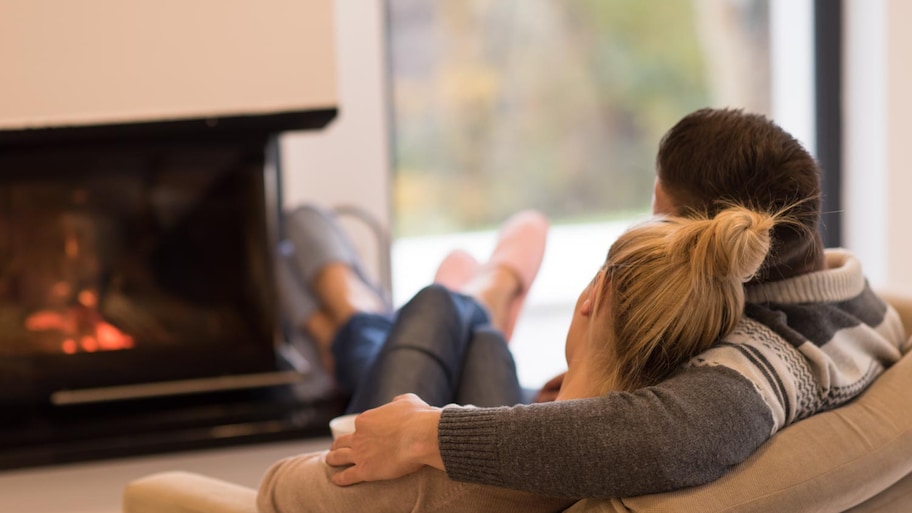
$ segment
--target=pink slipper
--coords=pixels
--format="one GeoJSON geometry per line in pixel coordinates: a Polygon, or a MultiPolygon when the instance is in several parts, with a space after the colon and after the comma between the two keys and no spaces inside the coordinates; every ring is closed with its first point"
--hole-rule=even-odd
{"type": "Polygon", "coordinates": [[[481,266],[477,260],[470,254],[465,251],[457,249],[449,253],[441,262],[435,274],[434,282],[442,285],[451,290],[458,291],[476,275],[481,266]]]}
{"type": "Polygon", "coordinates": [[[520,291],[511,304],[504,333],[507,340],[511,338],[515,324],[529,290],[540,268],[544,255],[549,224],[545,215],[533,210],[526,210],[514,214],[502,225],[496,246],[487,265],[492,266],[504,266],[514,272],[520,283],[520,291]]]}

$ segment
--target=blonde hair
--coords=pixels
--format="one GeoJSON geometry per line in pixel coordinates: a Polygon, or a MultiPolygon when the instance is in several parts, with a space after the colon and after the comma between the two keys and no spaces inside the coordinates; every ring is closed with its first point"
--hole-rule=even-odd
{"type": "Polygon", "coordinates": [[[720,211],[713,217],[664,217],[634,227],[622,235],[611,247],[604,267],[605,277],[596,302],[596,310],[601,313],[603,306],[607,306],[614,340],[604,346],[607,354],[600,392],[610,389],[631,390],[660,382],[687,361],[730,333],[741,319],[744,307],[744,284],[758,272],[770,249],[772,230],[781,216],[734,206],[720,211]]]}

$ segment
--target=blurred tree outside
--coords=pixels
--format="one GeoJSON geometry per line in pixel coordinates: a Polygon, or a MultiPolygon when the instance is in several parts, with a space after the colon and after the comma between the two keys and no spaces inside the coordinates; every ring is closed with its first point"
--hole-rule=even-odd
{"type": "Polygon", "coordinates": [[[518,209],[533,207],[545,212],[555,223],[608,220],[642,214],[649,210],[656,148],[663,133],[685,114],[703,106],[728,106],[769,113],[768,1],[757,0],[388,0],[394,137],[396,236],[409,236],[491,228],[518,209]]]}

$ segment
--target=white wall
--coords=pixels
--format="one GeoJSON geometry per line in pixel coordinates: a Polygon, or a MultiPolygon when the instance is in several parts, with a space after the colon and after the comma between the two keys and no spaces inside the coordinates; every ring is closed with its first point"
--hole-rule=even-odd
{"type": "Polygon", "coordinates": [[[50,0],[0,0],[0,82],[0,129],[144,121],[296,111],[336,106],[336,91],[332,26],[333,0],[264,0],[256,2],[245,0],[81,0],[77,2],[50,0]]]}
{"type": "Polygon", "coordinates": [[[887,164],[889,185],[886,204],[888,271],[888,285],[912,293],[912,231],[909,224],[912,219],[912,128],[909,123],[912,118],[912,99],[909,94],[912,89],[912,69],[910,69],[909,52],[912,48],[912,33],[909,29],[908,20],[912,19],[912,3],[905,0],[889,0],[887,15],[887,64],[888,68],[887,89],[887,164]]]}
{"type": "Polygon", "coordinates": [[[912,115],[912,101],[908,93],[912,85],[907,53],[912,46],[912,35],[904,23],[912,14],[912,3],[905,0],[848,0],[846,4],[845,127],[845,162],[843,196],[845,228],[843,233],[845,246],[858,253],[873,286],[912,292],[912,231],[907,228],[912,216],[912,202],[908,197],[912,189],[912,145],[910,141],[912,134],[908,121],[912,115]]]}
{"type": "MultiPolygon", "coordinates": [[[[367,211],[389,231],[391,212],[390,172],[391,165],[386,74],[386,34],[384,6],[382,0],[335,0],[335,19],[340,115],[324,131],[285,134],[281,140],[284,203],[288,208],[311,200],[329,206],[355,205],[367,211]]],[[[375,238],[359,224],[349,223],[346,227],[353,232],[356,243],[362,251],[369,268],[377,275],[385,275],[375,238]]]]}

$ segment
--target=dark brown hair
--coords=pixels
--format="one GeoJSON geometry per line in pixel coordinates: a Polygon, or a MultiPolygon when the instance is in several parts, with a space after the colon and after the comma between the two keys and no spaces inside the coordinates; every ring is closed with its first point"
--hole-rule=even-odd
{"type": "Polygon", "coordinates": [[[713,216],[727,207],[738,205],[760,212],[776,212],[788,207],[788,215],[797,222],[777,225],[772,234],[772,247],[754,281],[773,281],[823,269],[823,246],[818,229],[820,214],[820,171],[816,162],[797,140],[764,116],[731,109],[702,109],[686,116],[667,132],[660,142],[656,163],[659,181],[680,216],[713,216]]]}

